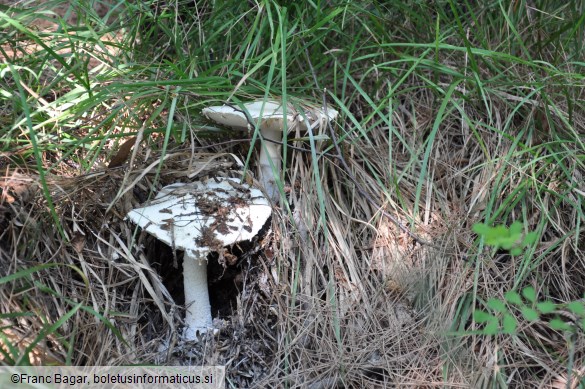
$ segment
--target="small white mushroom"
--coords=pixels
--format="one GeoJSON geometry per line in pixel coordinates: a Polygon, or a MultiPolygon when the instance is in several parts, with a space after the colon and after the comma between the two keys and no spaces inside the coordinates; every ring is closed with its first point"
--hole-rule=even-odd
{"type": "Polygon", "coordinates": [[[224,254],[225,247],[241,241],[249,240],[257,234],[271,215],[271,206],[260,190],[250,187],[234,178],[215,178],[205,182],[177,183],[164,187],[150,204],[133,210],[128,213],[127,218],[138,225],[145,231],[177,250],[184,250],[183,274],[186,311],[184,338],[188,340],[195,340],[198,333],[202,334],[212,327],[212,321],[207,282],[207,254],[211,252],[219,252],[221,258],[224,254]]]}
{"type": "MultiPolygon", "coordinates": [[[[269,198],[276,202],[279,197],[279,190],[276,184],[276,175],[281,176],[281,149],[280,145],[282,141],[285,121],[282,103],[271,101],[256,101],[243,104],[239,110],[227,105],[210,107],[203,109],[202,113],[209,119],[217,123],[239,129],[245,129],[257,124],[263,138],[268,141],[261,148],[259,162],[259,180],[269,198]]],[[[327,108],[327,115],[325,115],[324,110],[316,108],[307,109],[301,114],[291,105],[287,106],[286,124],[289,131],[293,131],[298,127],[303,133],[308,130],[307,121],[310,127],[314,128],[322,123],[335,120],[338,115],[337,111],[331,108],[327,108]]]]}

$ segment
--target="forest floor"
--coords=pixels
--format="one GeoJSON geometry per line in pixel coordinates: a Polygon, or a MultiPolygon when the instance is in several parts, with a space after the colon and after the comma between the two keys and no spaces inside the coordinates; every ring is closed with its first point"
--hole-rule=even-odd
{"type": "Polygon", "coordinates": [[[379,388],[388,387],[577,387],[585,373],[585,240],[583,236],[585,184],[585,123],[582,43],[584,20],[578,16],[579,0],[554,8],[529,1],[488,2],[472,7],[453,2],[430,5],[409,2],[283,5],[268,1],[215,8],[212,2],[38,1],[0,2],[0,365],[124,365],[142,363],[165,365],[226,365],[227,387],[379,388]],[[209,122],[200,112],[206,106],[255,100],[277,100],[291,112],[325,103],[341,113],[331,128],[321,125],[304,135],[292,130],[283,142],[282,199],[273,205],[273,216],[256,239],[231,247],[227,263],[210,254],[208,281],[215,328],[194,343],[182,339],[185,305],[182,284],[182,255],[139,229],[124,217],[170,183],[245,175],[255,185],[256,157],[264,142],[254,130],[235,132],[209,122]]]}

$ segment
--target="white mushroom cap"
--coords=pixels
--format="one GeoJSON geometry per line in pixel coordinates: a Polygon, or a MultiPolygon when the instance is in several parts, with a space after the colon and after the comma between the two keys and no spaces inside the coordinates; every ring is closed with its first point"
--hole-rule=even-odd
{"type": "Polygon", "coordinates": [[[216,181],[209,178],[206,182],[178,183],[164,187],[150,204],[144,207],[135,209],[129,212],[127,217],[146,231],[168,245],[178,250],[185,250],[190,257],[205,259],[209,251],[219,251],[222,247],[253,238],[259,231],[271,215],[271,207],[260,190],[239,184],[239,180],[235,178],[221,178],[216,181]]]}
{"type": "MultiPolygon", "coordinates": [[[[282,103],[271,101],[256,101],[243,104],[243,111],[247,111],[254,125],[261,116],[259,126],[261,130],[276,131],[282,132],[284,128],[284,115],[282,103]]],[[[229,106],[228,105],[209,107],[202,110],[203,115],[219,124],[229,126],[240,129],[246,129],[249,123],[244,113],[229,106]]],[[[334,109],[328,107],[326,116],[323,109],[316,108],[306,109],[304,113],[311,125],[326,120],[332,121],[337,118],[338,112],[334,109]]],[[[302,115],[297,112],[292,105],[288,105],[286,120],[288,128],[292,128],[296,123],[300,123],[302,130],[306,131],[307,127],[302,115]]]]}
{"type": "Polygon", "coordinates": [[[268,197],[274,201],[280,197],[280,190],[277,184],[280,180],[281,170],[281,159],[280,144],[274,142],[282,142],[282,135],[286,122],[287,129],[292,130],[298,129],[304,132],[333,120],[338,116],[338,112],[332,108],[327,108],[327,115],[325,115],[324,109],[304,107],[304,111],[300,113],[291,105],[287,106],[287,113],[285,118],[282,103],[271,101],[256,101],[243,104],[242,109],[236,109],[228,105],[205,108],[202,112],[207,118],[221,124],[238,129],[244,129],[257,124],[263,138],[272,142],[267,142],[262,145],[259,158],[259,180],[268,197]]]}

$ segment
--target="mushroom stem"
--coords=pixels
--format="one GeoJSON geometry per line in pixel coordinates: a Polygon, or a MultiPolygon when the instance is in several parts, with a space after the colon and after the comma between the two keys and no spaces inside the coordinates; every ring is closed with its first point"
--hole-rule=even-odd
{"type": "Polygon", "coordinates": [[[207,260],[199,260],[185,251],[183,266],[184,288],[186,311],[184,338],[187,340],[197,340],[197,333],[202,334],[212,327],[211,307],[210,305],[207,281],[207,260]]]}
{"type": "Polygon", "coordinates": [[[275,141],[280,142],[282,139],[282,130],[276,131],[268,129],[260,130],[264,139],[269,141],[264,142],[261,146],[259,161],[259,180],[267,195],[272,201],[277,202],[279,198],[279,189],[276,183],[277,177],[279,177],[281,173],[281,145],[270,142],[271,141],[275,141]]]}

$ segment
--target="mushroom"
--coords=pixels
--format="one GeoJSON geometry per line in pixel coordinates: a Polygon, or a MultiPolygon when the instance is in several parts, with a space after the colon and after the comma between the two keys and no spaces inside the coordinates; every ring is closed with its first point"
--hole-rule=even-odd
{"type": "Polygon", "coordinates": [[[183,276],[186,311],[184,338],[188,340],[197,340],[197,333],[203,334],[212,327],[212,321],[207,282],[207,255],[211,252],[218,252],[221,260],[226,254],[225,247],[241,241],[249,240],[257,234],[271,215],[271,206],[260,190],[241,184],[238,178],[213,178],[203,182],[177,183],[164,187],[148,205],[128,212],[127,218],[147,232],[166,244],[177,250],[184,250],[183,276]]]}
{"type": "MultiPolygon", "coordinates": [[[[237,129],[246,129],[254,125],[258,126],[263,139],[268,141],[261,146],[259,165],[259,180],[269,198],[276,202],[279,197],[279,190],[276,184],[276,173],[279,177],[281,173],[281,149],[282,137],[285,126],[283,107],[282,103],[274,101],[265,101],[261,100],[243,104],[241,110],[228,105],[209,107],[202,110],[203,115],[219,124],[230,126],[237,129]]],[[[298,125],[300,130],[304,132],[308,131],[307,123],[311,129],[322,123],[335,120],[338,115],[337,111],[331,108],[327,108],[327,116],[323,109],[315,108],[305,109],[303,115],[296,110],[291,105],[287,106],[286,125],[287,129],[293,129],[298,125]]]]}

